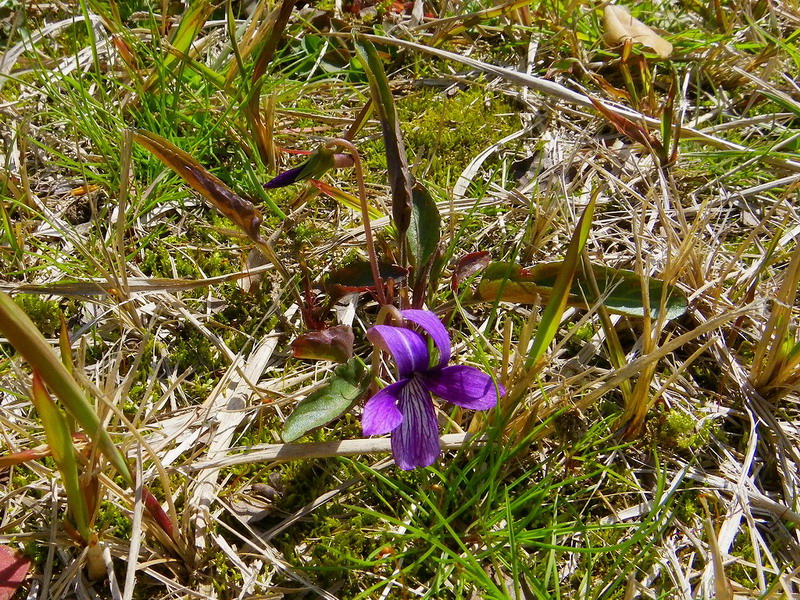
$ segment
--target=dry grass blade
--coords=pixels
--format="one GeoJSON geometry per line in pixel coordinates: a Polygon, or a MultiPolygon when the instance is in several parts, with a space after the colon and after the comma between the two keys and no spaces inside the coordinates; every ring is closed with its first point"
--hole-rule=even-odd
{"type": "MultiPolygon", "coordinates": [[[[402,47],[432,55],[459,63],[499,77],[510,82],[581,107],[594,108],[594,104],[588,96],[574,91],[562,85],[543,78],[533,76],[511,69],[494,65],[462,55],[402,39],[371,35],[362,35],[363,38],[375,43],[402,47]]],[[[709,134],[695,128],[683,126],[676,122],[673,126],[675,134],[680,133],[682,140],[697,140],[713,147],[745,153],[750,150],[746,147],[709,134]]],[[[661,121],[644,115],[630,108],[608,103],[603,104],[614,114],[636,121],[640,121],[657,130],[661,128],[661,121]]],[[[800,171],[800,161],[775,157],[763,157],[764,161],[795,171],[800,171]]]]}
{"type": "MultiPolygon", "coordinates": [[[[217,469],[241,464],[263,462],[277,462],[323,458],[337,456],[353,456],[365,454],[391,453],[391,440],[387,438],[368,439],[352,439],[330,442],[273,444],[254,447],[245,453],[197,463],[183,467],[190,471],[199,471],[209,469],[217,469]]],[[[481,437],[470,434],[448,434],[440,436],[440,447],[445,450],[458,449],[474,444],[481,444],[481,437]]]]}
{"type": "Polygon", "coordinates": [[[789,386],[800,379],[797,367],[800,361],[795,333],[797,329],[793,321],[792,312],[800,283],[800,243],[797,243],[788,266],[783,275],[783,281],[773,302],[768,321],[754,353],[750,378],[753,387],[766,397],[779,397],[789,391],[789,386]]]}
{"type": "Polygon", "coordinates": [[[251,77],[250,97],[246,106],[245,111],[251,126],[262,161],[267,165],[276,164],[276,153],[269,125],[265,125],[262,118],[260,104],[260,99],[264,76],[277,48],[295,4],[297,0],[282,0],[281,4],[270,13],[267,18],[267,27],[261,32],[265,37],[261,43],[263,44],[256,60],[251,77]]]}
{"type": "Polygon", "coordinates": [[[431,43],[435,46],[440,44],[447,39],[460,34],[470,28],[490,19],[513,14],[519,9],[525,7],[530,4],[530,0],[510,0],[501,4],[479,11],[463,15],[432,20],[415,27],[414,31],[435,27],[437,31],[431,43]]]}
{"type": "MultiPolygon", "coordinates": [[[[228,377],[223,378],[218,388],[207,403],[208,413],[216,416],[217,424],[208,446],[207,457],[212,461],[225,454],[233,439],[236,431],[245,417],[244,407],[251,392],[252,381],[258,381],[277,345],[279,339],[277,335],[266,336],[259,347],[255,349],[245,365],[240,366],[238,361],[231,365],[228,371],[228,377]]],[[[206,533],[210,517],[209,508],[215,498],[218,470],[209,469],[198,478],[193,487],[190,503],[194,511],[194,530],[190,537],[194,542],[196,548],[203,549],[206,545],[206,533]]]]}
{"type": "Polygon", "coordinates": [[[100,450],[113,465],[128,484],[132,486],[132,477],[126,461],[102,424],[94,408],[88,401],[84,393],[45,340],[42,334],[29,318],[14,302],[8,295],[0,291],[0,329],[16,349],[41,376],[49,388],[61,401],[66,409],[80,424],[86,433],[97,445],[100,450]]]}
{"type": "MultiPolygon", "coordinates": [[[[794,499],[800,496],[798,286],[800,279],[798,184],[797,17],[790,6],[768,2],[627,6],[646,23],[674,28],[670,36],[612,5],[538,5],[512,0],[491,3],[257,0],[225,4],[162,2],[157,11],[89,0],[74,20],[68,3],[12,3],[0,16],[1,127],[8,130],[0,174],[0,286],[43,334],[27,340],[6,317],[9,300],[0,297],[0,543],[25,550],[35,567],[17,594],[30,598],[262,599],[303,595],[328,598],[594,598],[793,597],[800,584],[794,499]],[[442,427],[444,455],[427,469],[406,474],[393,462],[391,437],[362,439],[364,373],[348,376],[324,358],[366,364],[372,351],[364,334],[381,321],[384,306],[425,306],[444,319],[454,360],[451,375],[474,367],[512,392],[494,414],[446,406],[448,389],[430,387],[434,426],[442,427]],[[80,437],[58,434],[56,454],[75,456],[89,520],[75,531],[73,475],[61,476],[50,445],[54,419],[30,406],[30,372],[60,357],[62,378],[96,415],[77,425],[80,437]],[[315,149],[284,169],[279,154],[315,149]],[[410,225],[402,240],[396,235],[410,207],[410,225]],[[697,498],[716,499],[709,516],[697,498]]],[[[42,411],[65,409],[51,382],[43,381],[53,399],[42,411]]]]}
{"type": "Polygon", "coordinates": [[[709,552],[713,566],[714,578],[714,597],[718,600],[733,600],[733,594],[730,582],[726,575],[724,567],[724,561],[720,549],[715,529],[708,512],[708,507],[703,499],[704,508],[706,512],[706,516],[703,521],[704,529],[708,540],[709,552]]]}
{"type": "MultiPolygon", "coordinates": [[[[128,293],[167,292],[171,293],[202,288],[240,280],[262,274],[272,269],[274,265],[263,265],[247,270],[208,278],[192,279],[180,279],[133,277],[126,278],[128,293]]],[[[118,288],[115,282],[102,279],[95,279],[90,281],[81,281],[38,284],[20,284],[14,285],[0,284],[0,291],[8,293],[17,293],[51,295],[68,296],[91,296],[105,294],[115,294],[118,288]]]]}

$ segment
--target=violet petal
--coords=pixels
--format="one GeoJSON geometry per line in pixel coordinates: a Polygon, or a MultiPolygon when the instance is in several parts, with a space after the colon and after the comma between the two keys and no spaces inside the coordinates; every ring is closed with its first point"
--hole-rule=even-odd
{"type": "Polygon", "coordinates": [[[372,396],[364,406],[362,418],[362,433],[367,436],[376,435],[382,435],[390,432],[397,428],[403,421],[403,416],[397,406],[398,401],[403,389],[407,384],[409,380],[401,380],[382,389],[372,396]]]}
{"type": "Polygon", "coordinates": [[[266,189],[272,189],[287,186],[295,183],[300,179],[300,175],[305,168],[305,163],[301,164],[301,165],[288,170],[281,173],[262,186],[266,189]]]}
{"type": "Polygon", "coordinates": [[[491,377],[473,367],[457,365],[430,371],[420,375],[424,385],[430,392],[446,401],[471,410],[486,410],[494,407],[497,403],[498,391],[500,396],[505,395],[505,390],[502,385],[495,385],[491,377]]]}
{"type": "Polygon", "coordinates": [[[397,465],[404,470],[408,470],[431,465],[440,454],[437,422],[433,404],[430,395],[418,379],[414,377],[408,381],[406,386],[402,389],[398,407],[403,416],[403,421],[392,433],[391,442],[393,454],[397,465]]]}
{"type": "Polygon", "coordinates": [[[400,379],[407,379],[413,372],[427,370],[430,358],[425,340],[420,334],[406,328],[383,325],[376,325],[368,330],[367,337],[372,344],[390,353],[396,362],[400,379]]]}
{"type": "Polygon", "coordinates": [[[441,367],[445,365],[449,362],[451,355],[451,342],[446,328],[436,315],[431,311],[415,309],[409,309],[401,311],[403,318],[418,326],[423,329],[425,333],[431,337],[439,353],[439,358],[436,367],[441,367]]]}

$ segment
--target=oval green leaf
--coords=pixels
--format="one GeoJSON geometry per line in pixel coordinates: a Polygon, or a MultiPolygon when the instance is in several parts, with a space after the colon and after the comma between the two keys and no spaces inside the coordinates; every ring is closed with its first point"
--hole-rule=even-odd
{"type": "MultiPolygon", "coordinates": [[[[492,301],[496,300],[526,304],[535,303],[537,296],[542,299],[549,298],[558,273],[563,268],[563,261],[541,264],[529,269],[523,269],[520,265],[504,262],[494,262],[486,269],[473,298],[478,301],[492,301]]],[[[595,264],[591,266],[599,289],[603,304],[610,312],[633,317],[644,317],[644,310],[642,290],[643,278],[633,271],[613,268],[595,264]]],[[[650,316],[654,319],[659,318],[663,300],[666,320],[672,320],[684,314],[687,308],[687,300],[684,294],[662,280],[654,278],[645,278],[650,302],[650,316]]],[[[571,285],[568,305],[586,308],[598,302],[585,275],[578,271],[571,285]]]]}
{"type": "Polygon", "coordinates": [[[336,369],[333,376],[324,387],[314,392],[300,402],[286,421],[283,428],[282,437],[285,442],[292,442],[311,430],[324,425],[341,415],[364,393],[368,384],[368,373],[361,363],[354,358],[336,369]]]}

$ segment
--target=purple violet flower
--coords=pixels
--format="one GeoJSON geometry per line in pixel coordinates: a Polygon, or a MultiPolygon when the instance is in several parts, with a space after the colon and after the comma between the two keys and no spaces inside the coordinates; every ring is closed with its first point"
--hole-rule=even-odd
{"type": "Polygon", "coordinates": [[[391,353],[398,368],[398,380],[384,388],[370,398],[363,409],[362,428],[364,435],[381,435],[391,432],[392,452],[400,469],[408,470],[432,464],[440,454],[437,420],[431,394],[464,408],[475,410],[488,410],[496,405],[498,396],[506,394],[501,384],[496,386],[491,377],[471,366],[446,366],[451,356],[450,338],[445,327],[434,313],[424,310],[409,309],[400,312],[405,320],[423,330],[433,342],[439,354],[436,364],[432,365],[427,342],[421,334],[411,328],[377,325],[368,330],[367,337],[375,346],[391,353]]]}
{"type": "Polygon", "coordinates": [[[309,178],[318,178],[325,174],[328,170],[352,167],[355,163],[354,159],[350,154],[336,153],[331,149],[322,146],[309,155],[307,159],[299,165],[281,173],[262,186],[266,189],[284,187],[309,178]]]}

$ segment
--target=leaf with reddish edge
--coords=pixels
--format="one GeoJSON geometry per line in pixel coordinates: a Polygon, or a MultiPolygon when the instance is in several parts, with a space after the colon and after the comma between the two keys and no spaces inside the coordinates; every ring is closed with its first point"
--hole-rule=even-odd
{"type": "Polygon", "coordinates": [[[362,38],[357,38],[354,45],[359,59],[369,81],[371,96],[381,124],[384,142],[389,180],[392,192],[392,215],[401,243],[405,236],[410,223],[412,211],[412,196],[413,178],[410,172],[395,105],[387,77],[376,48],[372,43],[362,38]]]}
{"type": "Polygon", "coordinates": [[[0,470],[13,466],[23,464],[29,461],[51,456],[51,450],[49,444],[43,444],[36,447],[0,456],[0,470]]]}
{"type": "Polygon", "coordinates": [[[301,335],[291,343],[294,358],[334,361],[333,362],[345,363],[353,356],[354,336],[352,329],[349,325],[338,325],[319,331],[314,331],[301,335]]]}
{"type": "MultiPolygon", "coordinates": [[[[492,301],[497,300],[522,304],[534,303],[538,299],[549,299],[558,274],[563,268],[564,262],[541,263],[530,269],[525,269],[513,263],[497,262],[488,265],[473,297],[476,301],[492,301]]],[[[641,318],[645,312],[642,303],[642,279],[636,272],[592,264],[592,272],[597,283],[603,304],[609,312],[641,318]]],[[[651,318],[658,318],[663,297],[667,320],[675,319],[685,312],[687,305],[686,297],[677,289],[656,278],[646,278],[651,318]]],[[[588,277],[578,269],[572,282],[567,301],[568,305],[587,308],[599,301],[593,292],[588,277]]]]}
{"type": "Polygon", "coordinates": [[[142,490],[142,495],[145,507],[149,514],[169,537],[174,540],[174,525],[169,517],[163,509],[158,501],[145,486],[142,490]]]}
{"type": "Polygon", "coordinates": [[[237,225],[254,241],[261,241],[259,230],[263,219],[261,213],[252,203],[238,195],[221,180],[209,172],[193,157],[164,138],[148,131],[140,130],[133,132],[133,139],[184,179],[186,183],[207,200],[225,216],[237,225]]]}
{"type": "Polygon", "coordinates": [[[5,545],[0,545],[0,600],[10,600],[14,595],[25,579],[31,565],[31,561],[27,558],[5,545]]]}
{"type": "MultiPolygon", "coordinates": [[[[0,470],[27,462],[51,456],[51,447],[47,444],[42,444],[35,447],[20,451],[0,456],[0,470]]],[[[88,437],[80,431],[72,434],[73,443],[78,451],[84,450],[87,446],[88,437]]]]}
{"type": "Polygon", "coordinates": [[[460,282],[485,269],[490,264],[491,260],[490,253],[486,251],[479,251],[467,254],[459,259],[453,271],[451,278],[451,288],[454,293],[457,293],[460,282]]]}
{"type": "MultiPolygon", "coordinates": [[[[329,295],[335,299],[349,293],[374,291],[375,287],[370,264],[365,261],[357,261],[349,265],[331,272],[325,281],[324,286],[329,295]]],[[[407,275],[408,271],[398,266],[380,262],[379,267],[381,278],[385,283],[389,278],[397,282],[402,281],[407,275]]]]}

